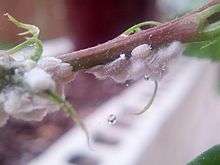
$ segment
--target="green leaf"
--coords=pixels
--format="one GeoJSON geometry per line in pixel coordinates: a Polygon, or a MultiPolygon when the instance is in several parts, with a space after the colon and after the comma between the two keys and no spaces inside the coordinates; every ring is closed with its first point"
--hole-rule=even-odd
{"type": "Polygon", "coordinates": [[[11,48],[15,46],[13,43],[9,43],[3,42],[0,41],[0,50],[6,50],[11,48]]]}
{"type": "Polygon", "coordinates": [[[199,42],[195,42],[186,44],[186,48],[184,53],[188,56],[190,56],[202,58],[208,58],[214,61],[219,61],[220,59],[220,37],[218,37],[212,40],[205,41],[199,42]]]}
{"type": "Polygon", "coordinates": [[[215,146],[211,148],[203,153],[187,164],[188,165],[220,165],[220,145],[215,145],[215,146]]]}

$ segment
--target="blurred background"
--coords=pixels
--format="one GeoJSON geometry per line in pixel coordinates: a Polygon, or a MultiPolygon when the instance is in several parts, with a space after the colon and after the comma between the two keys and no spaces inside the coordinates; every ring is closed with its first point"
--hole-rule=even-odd
{"type": "MultiPolygon", "coordinates": [[[[78,73],[75,80],[66,86],[66,98],[74,105],[89,129],[94,150],[89,149],[83,134],[63,112],[57,112],[49,115],[41,122],[26,122],[14,119],[10,119],[7,125],[0,129],[0,165],[24,165],[28,164],[35,165],[49,164],[66,165],[108,165],[112,164],[125,165],[144,165],[148,164],[155,165],[165,164],[169,165],[184,164],[206,149],[220,142],[220,135],[218,128],[220,123],[219,116],[219,66],[217,62],[212,62],[208,59],[202,59],[191,57],[180,57],[170,69],[170,73],[161,81],[158,95],[152,108],[146,114],[136,117],[128,113],[132,111],[137,111],[145,105],[152,93],[152,83],[141,80],[124,84],[118,84],[109,79],[101,81],[96,79],[92,74],[78,73]],[[108,119],[109,115],[115,115],[117,121],[109,124],[108,119]]],[[[175,0],[89,0],[36,0],[24,0],[15,2],[14,0],[0,0],[0,48],[5,49],[22,41],[21,37],[16,35],[21,31],[10,23],[3,14],[7,12],[26,23],[34,24],[41,29],[40,37],[44,42],[45,53],[53,55],[61,54],[93,46],[109,40],[119,35],[125,30],[135,24],[147,20],[155,20],[164,22],[182,15],[187,12],[204,4],[207,0],[187,0],[183,1],[175,0]]]]}

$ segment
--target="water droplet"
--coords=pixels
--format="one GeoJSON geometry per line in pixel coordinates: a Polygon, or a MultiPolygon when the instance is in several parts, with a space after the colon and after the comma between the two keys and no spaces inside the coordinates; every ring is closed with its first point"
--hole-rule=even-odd
{"type": "Polygon", "coordinates": [[[112,125],[113,125],[117,122],[117,118],[116,115],[112,114],[111,113],[108,117],[108,123],[112,125]]]}
{"type": "Polygon", "coordinates": [[[126,81],[124,82],[126,83],[124,83],[126,87],[130,87],[129,86],[131,82],[128,80],[126,81]]]}
{"type": "Polygon", "coordinates": [[[147,81],[151,78],[147,75],[144,75],[144,79],[147,81]]]}
{"type": "Polygon", "coordinates": [[[123,60],[127,59],[126,58],[126,55],[124,54],[120,54],[120,58],[123,60]]]}
{"type": "Polygon", "coordinates": [[[126,80],[124,83],[125,86],[128,87],[131,85],[132,81],[130,80],[126,80]]]}

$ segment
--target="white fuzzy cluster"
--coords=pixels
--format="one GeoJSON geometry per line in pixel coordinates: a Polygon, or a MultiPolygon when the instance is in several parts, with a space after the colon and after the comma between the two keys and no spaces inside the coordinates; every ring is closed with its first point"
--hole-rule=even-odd
{"type": "Polygon", "coordinates": [[[120,57],[114,61],[105,65],[100,65],[92,68],[87,71],[88,73],[92,73],[93,74],[99,79],[103,79],[110,78],[119,83],[123,83],[127,81],[128,80],[136,80],[145,75],[154,80],[161,79],[168,69],[168,65],[172,59],[174,59],[178,56],[182,54],[183,50],[183,45],[179,42],[176,41],[171,43],[166,47],[161,48],[157,50],[152,50],[151,46],[147,44],[143,44],[138,46],[132,50],[131,54],[131,58],[128,59],[120,57]]]}
{"type": "Polygon", "coordinates": [[[14,87],[7,89],[2,92],[1,96],[3,100],[3,107],[2,107],[5,113],[9,116],[15,117],[15,118],[24,120],[28,121],[32,121],[33,120],[38,121],[42,120],[45,115],[49,112],[53,112],[54,111],[59,110],[59,107],[51,101],[47,99],[47,97],[43,95],[35,95],[32,93],[26,91],[22,88],[18,87],[14,87]]]}
{"type": "Polygon", "coordinates": [[[55,80],[60,82],[65,81],[69,80],[67,79],[72,79],[73,75],[71,64],[62,62],[63,61],[54,57],[42,57],[38,62],[38,67],[43,69],[52,76],[55,80]]]}
{"type": "Polygon", "coordinates": [[[24,120],[29,121],[38,121],[42,120],[47,113],[59,110],[60,108],[57,104],[50,100],[44,92],[48,90],[53,91],[57,91],[57,83],[59,84],[64,80],[72,75],[71,68],[70,64],[64,63],[60,60],[53,57],[42,57],[37,63],[29,59],[21,58],[14,58],[6,53],[1,51],[0,54],[0,74],[6,70],[14,69],[14,74],[9,76],[7,75],[5,79],[9,79],[10,81],[0,92],[0,126],[2,126],[6,123],[10,116],[15,118],[24,120]]]}
{"type": "Polygon", "coordinates": [[[36,67],[37,68],[34,68],[24,74],[24,83],[28,84],[28,87],[29,85],[31,91],[38,93],[42,91],[49,90],[54,90],[55,88],[55,83],[50,74],[47,73],[47,72],[40,68],[36,67]]]}

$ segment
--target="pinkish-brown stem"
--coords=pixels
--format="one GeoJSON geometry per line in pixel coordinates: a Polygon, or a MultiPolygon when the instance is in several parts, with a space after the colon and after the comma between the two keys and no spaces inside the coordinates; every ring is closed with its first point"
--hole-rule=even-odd
{"type": "Polygon", "coordinates": [[[138,32],[132,35],[128,36],[120,36],[105,43],[89,48],[58,56],[58,58],[62,59],[63,61],[71,64],[74,72],[79,70],[86,69],[90,68],[97,65],[105,64],[112,61],[117,58],[123,53],[130,53],[132,49],[133,49],[139,45],[144,43],[149,44],[154,48],[173,41],[180,41],[184,43],[192,41],[197,41],[201,40],[199,31],[200,21],[199,17],[201,12],[214,5],[220,2],[220,0],[213,0],[203,7],[193,12],[187,14],[179,18],[152,28],[138,32]]]}

